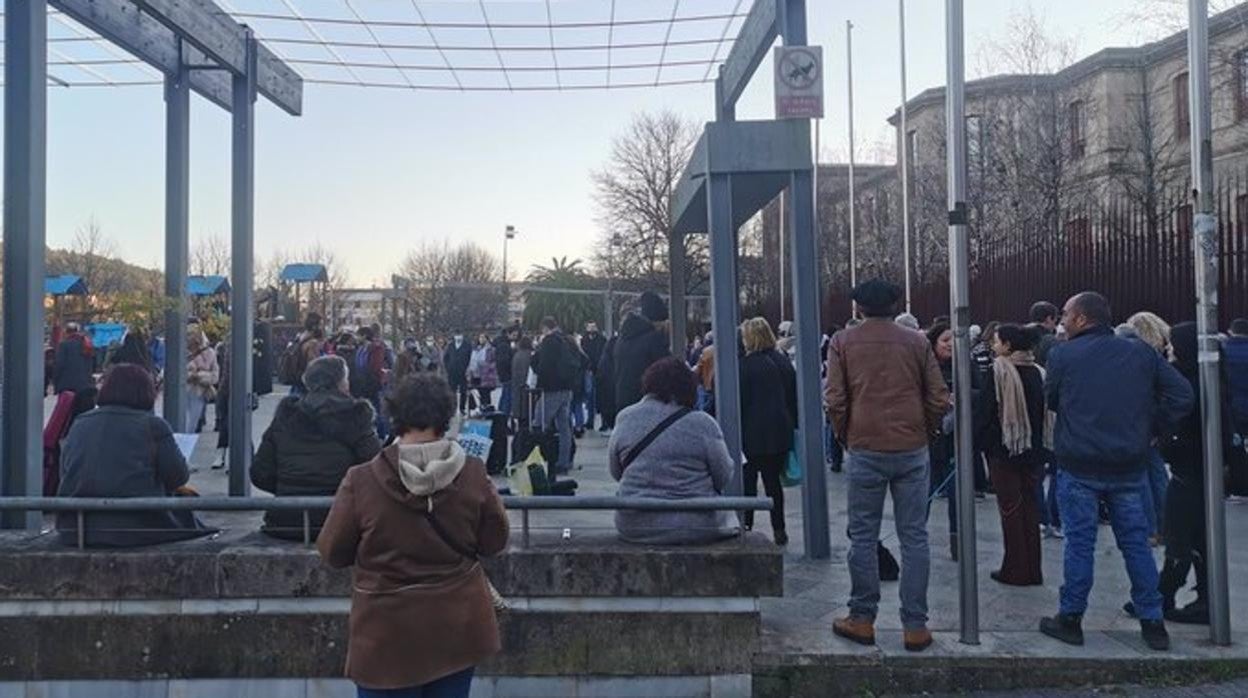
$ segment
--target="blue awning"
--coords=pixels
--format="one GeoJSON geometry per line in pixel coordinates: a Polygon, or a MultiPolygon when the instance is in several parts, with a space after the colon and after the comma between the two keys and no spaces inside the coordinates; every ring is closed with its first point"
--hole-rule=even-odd
{"type": "Polygon", "coordinates": [[[45,294],[54,296],[73,295],[87,295],[88,289],[85,281],[82,277],[75,275],[61,275],[45,277],[45,294]]]}
{"type": "Polygon", "coordinates": [[[324,282],[328,281],[327,269],[323,264],[308,264],[298,263],[286,265],[281,272],[280,277],[281,281],[300,283],[307,282],[324,282]]]}
{"type": "Polygon", "coordinates": [[[227,278],[223,276],[190,276],[187,280],[187,293],[191,296],[201,297],[228,294],[230,290],[230,286],[227,278]]]}

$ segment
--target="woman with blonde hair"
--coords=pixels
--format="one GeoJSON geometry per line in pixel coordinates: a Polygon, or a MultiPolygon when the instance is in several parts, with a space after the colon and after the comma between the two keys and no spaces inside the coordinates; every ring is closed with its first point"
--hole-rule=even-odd
{"type": "Polygon", "coordinates": [[[188,356],[187,377],[187,420],[185,426],[188,432],[197,433],[201,431],[207,404],[215,399],[220,376],[220,368],[217,355],[206,335],[197,323],[187,327],[188,356]]]}
{"type": "MultiPolygon", "coordinates": [[[[742,448],[746,461],[744,465],[744,492],[748,497],[757,495],[757,482],[761,474],[766,494],[774,501],[770,517],[776,545],[787,545],[788,538],[785,528],[784,495],[780,477],[793,444],[793,434],[797,421],[796,374],[788,358],[776,350],[776,338],[767,320],[761,316],[744,321],[741,327],[741,336],[745,351],[740,367],[740,401],[742,408],[742,448]]],[[[753,512],[745,512],[744,517],[745,528],[753,528],[753,512]]]]}
{"type": "MultiPolygon", "coordinates": [[[[1154,545],[1158,544],[1162,536],[1164,524],[1164,505],[1169,482],[1169,474],[1159,448],[1155,447],[1150,450],[1144,493],[1146,513],[1149,517],[1151,540],[1154,545]]],[[[1153,312],[1143,311],[1132,315],[1125,323],[1134,330],[1137,338],[1151,346],[1169,360],[1171,353],[1171,326],[1153,312]]]]}
{"type": "Polygon", "coordinates": [[[1152,312],[1142,311],[1135,314],[1128,318],[1127,323],[1136,333],[1137,338],[1150,345],[1164,356],[1169,356],[1171,326],[1160,317],[1152,312]]]}

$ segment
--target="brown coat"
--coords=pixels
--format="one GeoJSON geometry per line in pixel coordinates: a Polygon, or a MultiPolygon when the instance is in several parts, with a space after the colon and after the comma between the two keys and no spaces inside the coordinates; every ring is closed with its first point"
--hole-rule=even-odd
{"type": "Polygon", "coordinates": [[[437,520],[458,545],[486,556],[502,551],[507,541],[510,527],[501,501],[481,461],[470,457],[453,483],[429,497],[413,495],[403,484],[397,470],[398,446],[391,446],[369,463],[350,468],[341,485],[317,542],[321,556],[332,567],[354,566],[352,607],[346,676],[365,688],[390,689],[417,686],[476,665],[501,649],[498,628],[486,577],[478,562],[467,560],[440,539],[424,515],[431,508],[437,520]]]}
{"type": "Polygon", "coordinates": [[[928,445],[929,435],[940,429],[940,422],[949,405],[949,394],[932,350],[925,337],[890,320],[880,318],[867,320],[857,327],[838,332],[829,344],[824,405],[837,437],[851,449],[881,452],[902,452],[916,450],[928,445]]]}

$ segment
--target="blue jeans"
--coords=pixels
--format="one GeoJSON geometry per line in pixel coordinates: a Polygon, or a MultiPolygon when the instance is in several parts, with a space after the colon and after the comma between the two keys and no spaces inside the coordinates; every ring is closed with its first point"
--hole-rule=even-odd
{"type": "Polygon", "coordinates": [[[1074,476],[1064,469],[1057,473],[1058,499],[1065,533],[1064,582],[1060,591],[1060,610],[1062,614],[1082,616],[1087,609],[1087,600],[1093,584],[1099,503],[1102,498],[1107,501],[1113,530],[1118,547],[1122,553],[1131,584],[1131,597],[1138,617],[1147,620],[1162,620],[1162,596],[1158,590],[1159,572],[1148,543],[1148,518],[1145,511],[1143,474],[1128,480],[1101,480],[1074,476]]]}
{"type": "Polygon", "coordinates": [[[468,698],[475,669],[471,667],[463,671],[440,678],[424,685],[398,689],[370,689],[357,686],[357,698],[468,698]]]}
{"type": "Polygon", "coordinates": [[[1058,468],[1057,463],[1048,463],[1046,467],[1049,483],[1046,497],[1043,476],[1037,484],[1035,492],[1035,497],[1039,507],[1041,524],[1061,529],[1061,520],[1058,510],[1056,476],[1058,468]]]}
{"type": "Polygon", "coordinates": [[[844,461],[844,453],[842,448],[835,435],[834,430],[830,422],[825,417],[823,430],[824,438],[824,451],[826,463],[835,466],[842,466],[844,461]]]}
{"type": "Polygon", "coordinates": [[[925,628],[928,619],[927,593],[930,570],[930,552],[926,522],[926,505],[929,482],[929,457],[927,447],[911,452],[887,453],[857,450],[849,452],[846,464],[848,472],[848,520],[847,531],[850,542],[848,565],[851,577],[850,612],[852,616],[874,620],[877,614],[880,595],[878,560],[878,545],[886,493],[892,495],[896,532],[901,546],[900,611],[903,627],[908,630],[925,628]]]}
{"type": "Polygon", "coordinates": [[[501,392],[497,412],[506,415],[510,415],[512,402],[512,386],[510,381],[505,381],[501,386],[501,392]]]}
{"type": "Polygon", "coordinates": [[[382,443],[388,440],[389,436],[389,423],[387,417],[383,414],[380,394],[369,399],[370,404],[373,406],[375,413],[375,426],[378,436],[382,443]]]}
{"type": "Polygon", "coordinates": [[[584,377],[584,385],[583,402],[585,415],[583,424],[585,428],[592,430],[594,426],[596,407],[596,397],[595,376],[593,372],[586,371],[584,377]]]}
{"type": "Polygon", "coordinates": [[[1149,454],[1143,488],[1145,507],[1145,512],[1148,518],[1150,535],[1160,535],[1164,526],[1164,511],[1166,496],[1169,480],[1169,475],[1159,449],[1151,448],[1149,454]]]}

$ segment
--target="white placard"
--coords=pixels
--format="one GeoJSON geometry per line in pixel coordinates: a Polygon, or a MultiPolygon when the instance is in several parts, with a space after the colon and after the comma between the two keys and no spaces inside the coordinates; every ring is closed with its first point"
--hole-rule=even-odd
{"type": "Polygon", "coordinates": [[[793,46],[789,47],[777,47],[774,52],[775,77],[774,78],[776,119],[821,118],[824,114],[822,46],[793,46]]]}

